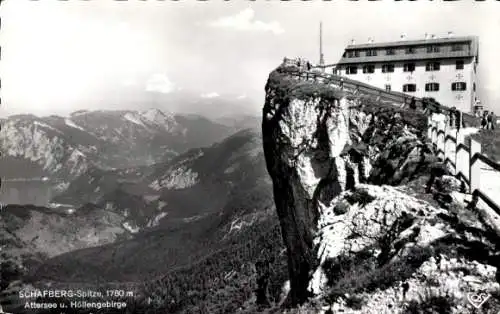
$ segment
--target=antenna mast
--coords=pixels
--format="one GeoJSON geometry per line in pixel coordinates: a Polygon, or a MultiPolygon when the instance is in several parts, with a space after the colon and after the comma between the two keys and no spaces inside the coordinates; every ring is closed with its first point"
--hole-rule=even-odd
{"type": "MultiPolygon", "coordinates": [[[[320,66],[324,66],[324,57],[323,52],[322,35],[322,22],[320,22],[320,53],[320,57],[319,62],[320,66]]],[[[324,67],[322,67],[323,72],[324,71],[324,67]]]]}

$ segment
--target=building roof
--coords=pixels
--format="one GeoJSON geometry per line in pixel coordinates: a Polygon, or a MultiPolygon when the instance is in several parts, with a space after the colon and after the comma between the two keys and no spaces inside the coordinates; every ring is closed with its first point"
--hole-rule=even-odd
{"type": "Polygon", "coordinates": [[[379,62],[377,63],[384,62],[406,61],[429,60],[437,59],[458,58],[469,58],[475,56],[467,51],[455,51],[453,52],[427,53],[404,54],[396,55],[392,55],[366,56],[354,57],[350,58],[344,57],[336,64],[355,64],[364,63],[379,62]]]}
{"type": "Polygon", "coordinates": [[[412,54],[397,54],[391,55],[379,54],[376,56],[343,57],[339,61],[337,64],[354,64],[376,62],[412,61],[453,58],[469,58],[476,57],[476,63],[478,58],[478,37],[472,36],[460,37],[444,38],[421,40],[414,40],[379,43],[374,43],[355,45],[348,45],[345,50],[346,51],[361,49],[365,50],[379,48],[377,49],[390,48],[404,48],[410,46],[418,46],[441,45],[457,43],[464,43],[471,42],[470,49],[466,49],[462,51],[443,50],[439,52],[428,53],[427,51],[423,51],[412,54]]]}
{"type": "Polygon", "coordinates": [[[359,49],[380,48],[401,47],[414,46],[429,45],[435,44],[433,45],[447,44],[465,42],[471,41],[475,42],[479,41],[477,36],[464,36],[460,37],[440,38],[431,39],[413,40],[393,41],[395,42],[371,43],[353,45],[348,45],[345,50],[359,49]]]}

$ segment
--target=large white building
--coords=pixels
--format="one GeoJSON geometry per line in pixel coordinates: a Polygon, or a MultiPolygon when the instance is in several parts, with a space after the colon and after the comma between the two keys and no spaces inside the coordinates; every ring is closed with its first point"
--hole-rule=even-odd
{"type": "Polygon", "coordinates": [[[346,47],[343,55],[335,69],[336,73],[386,90],[403,92],[411,96],[422,97],[431,97],[444,106],[455,107],[464,112],[473,112],[476,98],[476,72],[478,61],[478,37],[454,37],[450,36],[446,38],[428,38],[421,40],[405,40],[381,43],[351,44],[346,47]]]}

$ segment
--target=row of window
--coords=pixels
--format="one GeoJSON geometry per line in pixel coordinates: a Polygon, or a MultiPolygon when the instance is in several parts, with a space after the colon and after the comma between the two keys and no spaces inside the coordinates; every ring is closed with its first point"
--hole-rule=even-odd
{"type": "MultiPolygon", "coordinates": [[[[455,82],[451,84],[451,90],[454,91],[465,91],[466,89],[466,83],[464,82],[455,82]]],[[[430,92],[435,91],[439,91],[440,87],[440,83],[426,83],[425,86],[425,91],[430,92]]],[[[415,92],[416,90],[416,84],[404,84],[403,87],[403,92],[415,92]]],[[[390,91],[390,85],[386,85],[386,90],[390,91]]]]}
{"type": "MultiPolygon", "coordinates": [[[[344,57],[352,58],[356,57],[360,57],[361,52],[364,52],[365,56],[369,57],[376,56],[380,53],[378,52],[382,53],[382,49],[369,49],[365,50],[349,50],[344,53],[344,57]]],[[[426,46],[427,53],[439,53],[441,50],[441,46],[437,45],[426,46]]],[[[417,47],[413,46],[409,46],[404,49],[405,54],[413,54],[417,53],[417,47]]],[[[451,51],[463,51],[465,48],[464,44],[455,44],[451,46],[451,51]]],[[[397,51],[393,48],[385,48],[385,55],[395,55],[397,51]]]]}
{"type": "MultiPolygon", "coordinates": [[[[440,62],[428,62],[426,65],[426,71],[440,71],[440,62]]],[[[382,64],[382,73],[389,73],[394,72],[395,66],[394,64],[382,64]]],[[[403,72],[411,72],[415,71],[415,67],[416,67],[415,63],[405,63],[403,66],[403,72]]],[[[364,65],[362,68],[363,73],[375,73],[375,65],[369,64],[371,65],[364,65]]],[[[358,68],[357,66],[348,66],[346,69],[346,74],[357,74],[358,68]]],[[[464,69],[464,60],[457,60],[456,63],[455,68],[458,70],[464,69]]]]}

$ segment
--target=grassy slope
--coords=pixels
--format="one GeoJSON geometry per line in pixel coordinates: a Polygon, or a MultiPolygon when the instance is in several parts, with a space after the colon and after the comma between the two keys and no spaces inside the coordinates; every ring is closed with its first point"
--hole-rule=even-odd
{"type": "Polygon", "coordinates": [[[500,162],[500,130],[497,126],[497,129],[493,130],[485,130],[481,129],[478,133],[471,136],[474,140],[476,140],[482,144],[482,152],[492,159],[496,161],[496,162],[500,162]]]}

